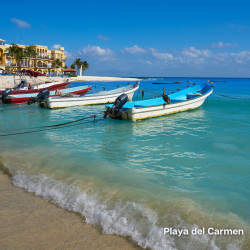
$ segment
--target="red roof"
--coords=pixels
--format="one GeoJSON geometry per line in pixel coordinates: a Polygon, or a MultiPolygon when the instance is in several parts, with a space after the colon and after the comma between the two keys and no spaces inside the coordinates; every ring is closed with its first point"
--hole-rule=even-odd
{"type": "Polygon", "coordinates": [[[63,71],[70,72],[77,72],[77,70],[70,68],[65,68],[67,69],[63,69],[63,71]]]}

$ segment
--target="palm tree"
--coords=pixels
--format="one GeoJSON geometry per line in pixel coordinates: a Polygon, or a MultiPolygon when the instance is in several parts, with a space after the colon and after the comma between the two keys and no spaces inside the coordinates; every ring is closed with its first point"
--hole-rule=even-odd
{"type": "Polygon", "coordinates": [[[34,50],[34,46],[31,45],[31,46],[26,47],[25,50],[25,54],[29,59],[29,68],[30,66],[30,60],[31,58],[35,58],[37,54],[35,48],[34,50]]]}
{"type": "Polygon", "coordinates": [[[21,62],[23,59],[25,55],[24,54],[24,50],[16,44],[12,43],[10,47],[8,48],[8,52],[5,53],[10,56],[11,56],[12,60],[12,66],[13,68],[13,64],[14,58],[15,58],[17,66],[18,66],[19,70],[21,69],[21,62]]]}
{"type": "Polygon", "coordinates": [[[21,47],[17,47],[15,53],[15,58],[17,62],[18,69],[21,70],[21,61],[23,60],[25,56],[24,51],[21,47]]]}
{"type": "MultiPolygon", "coordinates": [[[[53,67],[57,69],[60,67],[62,67],[63,63],[60,59],[55,59],[52,64],[52,68],[53,67]]],[[[58,76],[58,73],[56,69],[57,74],[58,76]]]]}
{"type": "Polygon", "coordinates": [[[83,61],[82,64],[82,68],[83,72],[90,67],[89,66],[89,65],[87,61],[83,61]]]}
{"type": "Polygon", "coordinates": [[[81,61],[81,60],[80,58],[76,58],[72,65],[71,64],[71,68],[73,68],[74,70],[75,66],[76,66],[78,70],[82,67],[82,71],[84,72],[85,70],[89,68],[89,63],[88,65],[87,61],[81,61]]]}
{"type": "Polygon", "coordinates": [[[13,60],[15,56],[15,52],[17,47],[19,46],[15,45],[17,44],[11,43],[11,45],[5,53],[6,55],[11,57],[12,59],[12,65],[11,65],[13,68],[13,61],[15,60],[13,60]]]}
{"type": "Polygon", "coordinates": [[[76,58],[74,62],[73,61],[73,65],[77,66],[77,69],[80,69],[81,65],[82,62],[80,58],[76,58]]]}

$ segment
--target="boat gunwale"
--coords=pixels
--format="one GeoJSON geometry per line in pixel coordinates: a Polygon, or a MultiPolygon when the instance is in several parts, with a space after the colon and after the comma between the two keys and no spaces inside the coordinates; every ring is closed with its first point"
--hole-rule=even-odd
{"type": "Polygon", "coordinates": [[[76,101],[74,102],[83,101],[88,101],[92,100],[109,98],[115,96],[117,96],[117,94],[127,93],[134,92],[139,88],[139,85],[135,87],[130,89],[121,91],[119,92],[106,95],[96,95],[94,96],[93,94],[87,95],[80,97],[49,97],[48,99],[49,101],[57,103],[58,102],[67,102],[76,101]],[[99,97],[97,98],[92,98],[94,97],[99,97]]]}
{"type": "Polygon", "coordinates": [[[191,99],[177,102],[168,104],[168,103],[156,105],[154,105],[146,107],[136,107],[128,108],[125,110],[121,110],[122,112],[126,112],[128,110],[133,109],[137,110],[138,109],[144,109],[149,108],[162,106],[166,106],[166,105],[168,106],[177,104],[182,103],[184,103],[195,100],[199,98],[203,98],[204,96],[209,95],[213,92],[213,87],[210,91],[205,94],[202,95],[191,99]]]}
{"type": "MultiPolygon", "coordinates": [[[[7,99],[17,99],[22,98],[33,97],[32,95],[36,96],[36,95],[40,93],[39,92],[37,93],[32,93],[28,94],[30,93],[18,94],[13,94],[13,95],[11,94],[7,96],[7,99]]],[[[88,89],[91,88],[91,85],[82,85],[84,86],[81,86],[85,88],[77,87],[68,88],[62,89],[58,89],[61,91],[70,90],[72,90],[64,93],[62,94],[67,94],[71,92],[73,92],[80,91],[84,89],[88,89]]],[[[53,91],[49,91],[52,92],[56,92],[56,90],[51,90],[53,91]]],[[[56,94],[51,94],[54,95],[56,94]]]]}

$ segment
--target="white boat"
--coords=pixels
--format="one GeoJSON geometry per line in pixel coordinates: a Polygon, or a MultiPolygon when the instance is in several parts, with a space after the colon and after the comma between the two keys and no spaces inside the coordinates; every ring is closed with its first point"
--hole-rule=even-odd
{"type": "Polygon", "coordinates": [[[125,93],[130,101],[133,97],[134,93],[139,87],[139,82],[134,84],[108,91],[103,91],[96,93],[92,94],[88,94],[84,96],[76,97],[50,97],[46,99],[42,106],[48,108],[52,109],[55,108],[61,108],[74,106],[87,105],[100,104],[113,103],[120,94],[125,93]]]}
{"type": "MultiPolygon", "coordinates": [[[[119,104],[119,100],[116,105],[121,107],[116,109],[115,105],[106,105],[106,109],[105,114],[112,118],[117,119],[129,119],[133,121],[170,114],[193,109],[200,107],[204,102],[207,97],[212,94],[213,88],[208,84],[204,84],[200,85],[197,85],[183,90],[170,95],[157,98],[153,99],[131,102],[119,104]]],[[[126,102],[126,98],[124,98],[124,102],[126,102]]]]}

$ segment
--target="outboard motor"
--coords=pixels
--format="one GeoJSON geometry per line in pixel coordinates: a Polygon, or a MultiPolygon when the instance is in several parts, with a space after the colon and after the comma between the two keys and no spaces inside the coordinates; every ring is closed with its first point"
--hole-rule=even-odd
{"type": "Polygon", "coordinates": [[[163,94],[162,96],[163,100],[169,104],[171,103],[171,101],[168,95],[163,94]]]}
{"type": "Polygon", "coordinates": [[[28,90],[29,89],[29,85],[27,81],[25,80],[21,80],[20,84],[14,88],[12,89],[17,90],[28,90]]]}
{"type": "Polygon", "coordinates": [[[11,88],[7,88],[7,90],[6,88],[2,94],[1,98],[3,102],[5,102],[7,97],[12,91],[12,89],[11,88]]]}
{"type": "Polygon", "coordinates": [[[36,97],[32,97],[30,100],[29,98],[28,105],[32,105],[30,104],[35,103],[37,102],[39,103],[43,102],[49,97],[50,93],[49,89],[45,88],[46,89],[42,89],[36,97]]]}
{"type": "Polygon", "coordinates": [[[114,103],[112,107],[113,108],[108,108],[104,114],[104,118],[106,118],[107,114],[111,114],[115,119],[120,119],[121,121],[122,117],[121,110],[122,108],[128,100],[128,98],[127,94],[123,94],[125,93],[122,94],[118,97],[117,98],[114,103]]]}

